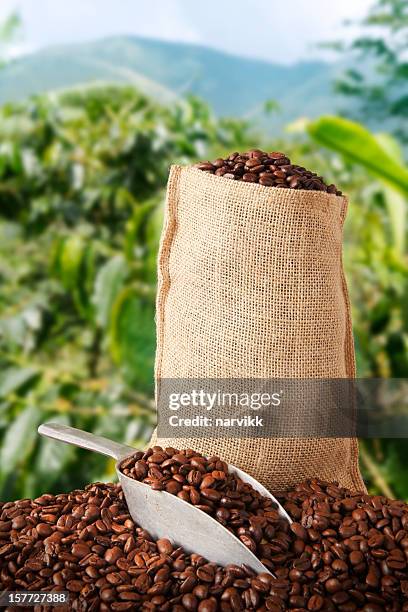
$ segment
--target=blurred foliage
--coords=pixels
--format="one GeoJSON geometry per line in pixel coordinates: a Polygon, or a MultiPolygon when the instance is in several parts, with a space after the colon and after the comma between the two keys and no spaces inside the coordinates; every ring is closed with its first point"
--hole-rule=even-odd
{"type": "MultiPolygon", "coordinates": [[[[370,176],[378,180],[361,191],[351,190],[352,202],[349,225],[356,234],[352,249],[346,249],[347,267],[352,273],[352,299],[358,375],[362,377],[395,378],[408,378],[408,259],[407,234],[408,166],[404,163],[402,150],[396,140],[386,134],[373,135],[359,124],[337,117],[324,117],[308,125],[309,133],[315,141],[340,154],[344,162],[356,173],[356,163],[370,176]]],[[[406,469],[408,458],[408,446],[405,439],[395,440],[379,440],[363,443],[360,448],[363,467],[376,492],[408,498],[408,480],[406,469]]]]}
{"type": "Polygon", "coordinates": [[[70,92],[59,96],[45,96],[20,105],[8,105],[0,111],[0,433],[0,499],[35,495],[44,490],[70,489],[93,480],[114,476],[113,463],[88,453],[84,462],[84,452],[37,438],[36,427],[42,421],[50,419],[68,423],[139,446],[147,441],[154,422],[153,403],[153,366],[155,346],[154,309],[156,275],[155,261],[162,220],[163,191],[171,161],[187,162],[206,155],[216,145],[229,149],[243,145],[246,123],[228,120],[215,122],[204,104],[193,98],[165,110],[130,88],[104,88],[70,92]]]}
{"type": "Polygon", "coordinates": [[[361,34],[350,44],[338,44],[333,46],[343,53],[347,51],[351,54],[352,66],[336,83],[336,90],[343,95],[354,98],[357,103],[356,118],[365,121],[374,121],[378,126],[385,121],[396,136],[406,143],[408,139],[408,65],[406,52],[408,41],[408,0],[377,0],[365,18],[359,23],[361,34]]]}
{"type": "MultiPolygon", "coordinates": [[[[0,499],[37,495],[45,490],[68,490],[93,480],[114,478],[113,461],[38,437],[35,429],[40,422],[51,419],[70,424],[137,446],[145,443],[154,424],[153,395],[153,365],[155,345],[154,312],[157,249],[162,220],[163,195],[170,162],[184,163],[258,145],[286,151],[298,163],[304,164],[339,184],[352,200],[346,228],[346,266],[352,294],[359,376],[408,376],[405,208],[401,192],[390,188],[390,175],[398,174],[402,163],[396,143],[383,137],[369,145],[382,147],[390,158],[386,185],[375,171],[370,179],[362,160],[336,149],[329,152],[316,146],[300,124],[281,142],[266,143],[245,121],[214,119],[206,105],[192,98],[165,109],[129,87],[85,89],[41,97],[22,104],[9,105],[0,109],[0,499]]],[[[371,489],[408,498],[408,480],[404,470],[408,452],[401,440],[364,444],[363,465],[371,489]]],[[[372,138],[370,134],[359,132],[354,138],[372,138]]]]}

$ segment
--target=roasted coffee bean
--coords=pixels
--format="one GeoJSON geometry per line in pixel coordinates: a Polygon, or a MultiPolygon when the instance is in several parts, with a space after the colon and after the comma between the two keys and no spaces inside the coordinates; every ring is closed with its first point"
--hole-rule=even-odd
{"type": "Polygon", "coordinates": [[[217,601],[214,597],[209,598],[201,601],[198,606],[198,612],[216,612],[218,606],[217,605],[217,601]]]}
{"type": "Polygon", "coordinates": [[[45,538],[49,536],[53,533],[53,529],[50,524],[44,523],[40,523],[36,526],[36,530],[38,534],[41,538],[45,538]]]}
{"type": "Polygon", "coordinates": [[[157,539],[156,545],[160,554],[166,555],[170,555],[173,551],[173,547],[171,543],[168,539],[163,538],[158,540],[157,539]]]}
{"type": "Polygon", "coordinates": [[[173,495],[177,495],[177,493],[181,490],[182,486],[181,484],[176,481],[177,480],[171,479],[165,486],[165,490],[169,493],[173,495]]]}
{"type": "Polygon", "coordinates": [[[275,184],[275,180],[271,174],[265,174],[262,176],[260,176],[259,181],[260,184],[264,186],[274,186],[275,184]]]}
{"type": "Polygon", "coordinates": [[[226,178],[252,183],[258,183],[264,186],[282,188],[324,191],[330,194],[342,195],[334,184],[327,185],[321,177],[301,166],[292,164],[287,156],[280,152],[266,152],[256,149],[241,154],[233,153],[227,159],[218,158],[212,163],[208,161],[196,163],[195,167],[202,171],[226,178]]]}
{"type": "Polygon", "coordinates": [[[249,182],[254,183],[258,182],[258,178],[257,175],[251,172],[247,172],[243,174],[242,179],[245,182],[249,182]]]}
{"type": "Polygon", "coordinates": [[[197,597],[191,593],[190,593],[183,595],[181,602],[186,610],[193,612],[197,609],[199,601],[197,597]]]}
{"type": "MultiPolygon", "coordinates": [[[[197,163],[196,167],[201,170],[209,172],[214,172],[215,168],[215,166],[210,162],[202,162],[198,164],[197,163]]],[[[220,167],[218,166],[217,166],[218,168],[220,167]]]]}
{"type": "Polygon", "coordinates": [[[319,611],[323,608],[324,604],[324,599],[321,595],[315,594],[317,595],[312,595],[307,604],[307,609],[313,612],[319,611]]]}

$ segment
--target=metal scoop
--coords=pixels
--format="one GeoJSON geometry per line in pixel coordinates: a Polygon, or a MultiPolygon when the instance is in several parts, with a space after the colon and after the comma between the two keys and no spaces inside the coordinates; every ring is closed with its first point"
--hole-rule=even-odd
{"type": "MultiPolygon", "coordinates": [[[[42,435],[108,456],[116,460],[116,471],[126,499],[130,514],[135,522],[147,531],[154,539],[167,538],[174,544],[183,547],[186,552],[190,553],[194,552],[219,565],[226,565],[232,563],[238,565],[245,564],[256,572],[270,572],[242,542],[212,517],[185,501],[164,491],[154,491],[149,485],[137,481],[123,474],[119,468],[121,462],[127,457],[136,453],[136,449],[84,431],[60,424],[48,423],[40,426],[37,431],[42,435]]],[[[276,505],[280,516],[291,523],[291,518],[271,493],[256,480],[236,467],[229,465],[229,470],[264,496],[270,498],[276,505]]]]}

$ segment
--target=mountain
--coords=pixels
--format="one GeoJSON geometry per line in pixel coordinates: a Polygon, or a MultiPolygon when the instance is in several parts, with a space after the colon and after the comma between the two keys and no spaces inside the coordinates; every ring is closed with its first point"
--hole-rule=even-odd
{"type": "Polygon", "coordinates": [[[331,84],[339,66],[318,61],[297,63],[288,66],[235,56],[205,47],[181,43],[175,43],[130,36],[121,36],[86,43],[46,48],[13,61],[0,70],[0,104],[25,98],[29,95],[93,82],[126,83],[133,84],[148,94],[165,103],[188,93],[196,94],[209,102],[217,114],[247,117],[258,116],[266,100],[275,99],[280,106],[279,122],[286,122],[301,116],[311,117],[334,110],[335,102],[331,84]]]}

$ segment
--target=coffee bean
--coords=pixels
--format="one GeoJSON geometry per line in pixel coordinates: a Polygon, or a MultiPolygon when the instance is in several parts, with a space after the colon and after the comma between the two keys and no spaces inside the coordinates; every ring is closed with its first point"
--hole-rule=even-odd
{"type": "Polygon", "coordinates": [[[118,546],[114,546],[114,547],[108,549],[105,553],[104,558],[107,563],[112,564],[116,563],[117,560],[123,555],[122,551],[118,546]]]}
{"type": "Polygon", "coordinates": [[[328,593],[334,593],[338,592],[342,588],[341,584],[339,580],[335,578],[331,578],[325,582],[325,588],[328,593]]]}
{"type": "Polygon", "coordinates": [[[273,176],[269,174],[270,175],[266,174],[268,175],[264,175],[259,178],[259,183],[264,186],[273,186],[275,183],[274,177],[273,176]]]}
{"type": "Polygon", "coordinates": [[[202,480],[200,485],[200,489],[207,489],[211,487],[215,484],[216,481],[215,480],[211,475],[212,474],[207,474],[202,480]]]}
{"type": "Polygon", "coordinates": [[[191,593],[190,593],[183,595],[183,596],[181,601],[185,609],[190,612],[194,612],[197,609],[199,601],[197,597],[191,593]]]}
{"type": "Polygon", "coordinates": [[[80,559],[84,558],[85,557],[90,554],[90,549],[88,545],[82,542],[77,542],[73,544],[71,551],[74,556],[79,558],[80,559]]]}
{"type": "Polygon", "coordinates": [[[24,516],[20,515],[16,517],[15,517],[11,523],[11,528],[17,530],[19,530],[26,526],[26,520],[24,516]]]}
{"type": "Polygon", "coordinates": [[[150,463],[160,463],[164,462],[167,458],[167,457],[166,453],[162,452],[157,452],[155,453],[154,453],[147,458],[147,462],[150,463]]]}
{"type": "Polygon", "coordinates": [[[163,484],[160,480],[156,479],[149,479],[151,480],[150,483],[149,483],[152,489],[158,491],[162,491],[164,487],[163,488],[163,484]]]}
{"type": "Polygon", "coordinates": [[[305,542],[308,538],[308,533],[307,531],[301,524],[293,522],[290,527],[292,531],[296,536],[297,537],[305,542]]]}
{"type": "Polygon", "coordinates": [[[249,151],[248,154],[250,158],[262,157],[264,156],[264,152],[262,150],[258,149],[253,149],[249,151]]]}
{"type": "Polygon", "coordinates": [[[181,491],[182,485],[176,481],[177,480],[171,479],[165,486],[165,490],[169,493],[173,495],[178,495],[176,494],[181,491]]]}
{"type": "Polygon", "coordinates": [[[257,183],[258,179],[257,175],[250,172],[247,172],[243,174],[242,179],[245,182],[257,183]]]}
{"type": "Polygon", "coordinates": [[[81,581],[77,580],[71,580],[66,583],[66,589],[67,587],[68,591],[75,592],[80,592],[82,589],[84,585],[81,581]]]}
{"type": "Polygon", "coordinates": [[[53,529],[50,524],[44,523],[39,523],[36,527],[37,532],[40,537],[45,538],[49,536],[53,533],[53,529]]]}
{"type": "Polygon", "coordinates": [[[274,177],[281,178],[285,179],[286,177],[286,173],[283,171],[279,169],[278,169],[274,171],[273,174],[274,177]]]}
{"type": "Polygon", "coordinates": [[[211,598],[201,601],[198,606],[198,612],[216,612],[217,608],[217,602],[215,598],[211,596],[211,598]]]}
{"type": "Polygon", "coordinates": [[[215,502],[220,500],[222,496],[222,494],[218,491],[214,489],[206,488],[202,488],[200,491],[201,496],[205,497],[204,498],[215,502]]]}
{"type": "Polygon", "coordinates": [[[324,599],[321,595],[315,594],[310,598],[307,604],[307,609],[314,612],[318,611],[322,609],[324,605],[324,599]]]}
{"type": "Polygon", "coordinates": [[[202,480],[202,475],[200,471],[198,470],[192,469],[187,475],[187,482],[192,485],[196,486],[200,484],[202,480]]]}
{"type": "Polygon", "coordinates": [[[212,162],[200,162],[194,165],[200,170],[230,179],[259,184],[269,187],[323,191],[330,194],[341,195],[341,193],[334,184],[326,185],[322,178],[301,166],[292,164],[287,156],[280,152],[265,152],[258,149],[254,149],[242,154],[234,153],[224,159],[218,158],[212,162]]]}
{"type": "Polygon", "coordinates": [[[173,551],[173,547],[171,543],[168,539],[163,538],[158,540],[157,540],[156,544],[159,552],[161,553],[159,554],[170,555],[173,551]]]}
{"type": "Polygon", "coordinates": [[[216,169],[218,170],[215,171],[215,175],[219,176],[223,176],[227,173],[229,169],[225,166],[221,167],[216,169]]]}
{"type": "Polygon", "coordinates": [[[202,581],[207,583],[207,582],[211,583],[213,581],[214,577],[214,571],[212,567],[207,565],[202,567],[198,568],[197,573],[197,577],[202,581]]]}
{"type": "Polygon", "coordinates": [[[357,565],[363,562],[364,560],[364,556],[362,552],[358,550],[354,551],[352,551],[349,558],[352,565],[357,565]]]}
{"type": "Polygon", "coordinates": [[[211,162],[205,162],[198,164],[196,167],[201,170],[206,171],[214,171],[215,168],[211,162]]]}

